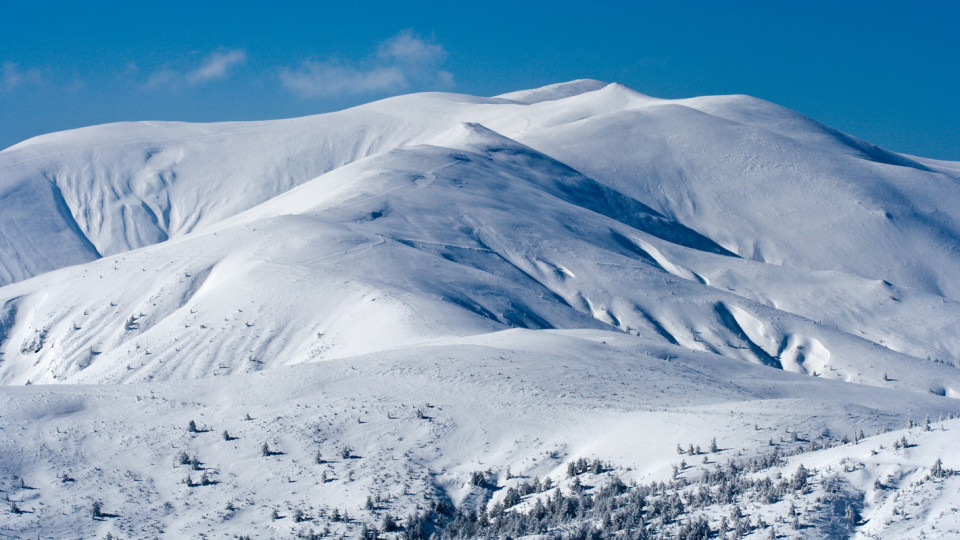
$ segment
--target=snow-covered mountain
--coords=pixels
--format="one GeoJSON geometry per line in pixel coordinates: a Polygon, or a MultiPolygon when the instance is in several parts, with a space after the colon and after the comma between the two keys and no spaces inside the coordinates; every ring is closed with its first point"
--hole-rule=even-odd
{"type": "MultiPolygon", "coordinates": [[[[960,412],[960,165],[895,154],[761,100],[738,95],[662,101],[617,85],[585,80],[487,98],[435,93],[401,96],[334,113],[290,120],[202,125],[152,122],[105,125],[37,137],[0,152],[0,383],[0,470],[11,480],[0,485],[16,508],[4,532],[191,536],[203,533],[285,535],[328,527],[355,535],[360,524],[413,513],[423,498],[473,510],[504,502],[504,492],[482,488],[519,486],[505,471],[570,483],[566,466],[583,456],[610,461],[611,471],[590,479],[597,491],[613,476],[640,482],[667,478],[677,443],[721,441],[725,461],[759,455],[777,438],[796,452],[803,433],[827,449],[842,435],[872,434],[960,412]],[[199,456],[217,483],[193,489],[173,466],[181,452],[199,456]],[[313,512],[312,522],[272,519],[266,508],[313,512]],[[185,431],[189,419],[230,433],[222,437],[185,431]],[[85,509],[96,499],[118,516],[92,520],[85,509]],[[328,518],[333,506],[364,518],[349,523],[328,518]],[[335,455],[349,445],[360,459],[316,459],[314,454],[335,455]],[[366,496],[389,494],[390,505],[365,505],[366,496]],[[487,468],[500,476],[471,484],[487,468]]],[[[930,524],[919,518],[894,527],[862,522],[777,531],[786,535],[875,533],[912,535],[930,524]]],[[[957,484],[945,481],[946,488],[917,494],[920,509],[958,501],[957,484]]],[[[956,437],[925,435],[924,459],[939,454],[947,469],[960,467],[942,445],[956,437]]],[[[851,505],[864,518],[893,507],[886,496],[851,505]]],[[[708,504],[699,515],[716,531],[720,515],[708,504]]],[[[557,536],[584,523],[556,523],[557,536]]],[[[662,523],[659,532],[679,531],[677,521],[662,523]]],[[[851,494],[871,482],[852,479],[851,494]]],[[[828,463],[842,447],[822,450],[828,463]]]]}

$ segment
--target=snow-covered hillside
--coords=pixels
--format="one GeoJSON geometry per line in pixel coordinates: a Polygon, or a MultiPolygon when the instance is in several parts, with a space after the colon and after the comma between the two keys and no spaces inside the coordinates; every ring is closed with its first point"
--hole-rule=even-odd
{"type": "MultiPolygon", "coordinates": [[[[22,513],[5,514],[5,532],[60,537],[73,535],[139,537],[229,536],[282,537],[324,529],[356,535],[363,523],[379,526],[386,513],[403,518],[430,501],[447,501],[467,510],[502,500],[507,488],[535,478],[547,479],[571,493],[570,462],[601,459],[626,482],[669,481],[672,467],[685,463],[684,476],[695,480],[698,468],[742,460],[780,448],[789,453],[814,442],[837,444],[862,432],[869,435],[958,411],[952,400],[805,377],[674,346],[653,344],[624,334],[598,331],[565,332],[518,330],[249,374],[164,383],[6,387],[1,394],[0,464],[6,474],[0,487],[22,513]],[[721,450],[706,456],[677,455],[677,445],[707,448],[715,437],[721,450]],[[90,519],[94,501],[112,518],[90,519]],[[472,484],[476,472],[484,474],[494,489],[472,484]],[[333,510],[353,517],[346,523],[332,519],[333,510]],[[367,509],[366,498],[382,501],[367,509]]],[[[892,507],[904,508],[895,523],[904,539],[935,522],[933,513],[958,495],[955,481],[948,491],[915,488],[914,481],[941,456],[947,468],[956,469],[957,420],[942,434],[909,451],[909,461],[893,453],[892,441],[901,434],[840,447],[804,462],[809,469],[842,459],[861,460],[880,443],[886,450],[857,479],[857,488],[872,486],[874,479],[905,488],[900,502],[889,491],[860,513],[874,531],[889,531],[892,507]]],[[[753,502],[742,509],[769,521],[787,505],[767,510],[753,502]]],[[[812,510],[796,534],[815,534],[812,510]]],[[[582,478],[588,486],[601,486],[611,475],[582,478]]]]}
{"type": "MultiPolygon", "coordinates": [[[[400,519],[442,501],[462,511],[502,505],[505,489],[520,486],[507,472],[571,483],[564,471],[583,456],[610,464],[589,481],[599,490],[612,477],[640,483],[670,479],[678,444],[720,442],[722,459],[738,462],[777,448],[796,454],[807,440],[824,463],[859,458],[839,437],[878,433],[960,413],[960,165],[894,154],[766,102],[742,96],[662,100],[596,81],[576,81],[492,98],[437,93],[402,96],[331,114],[281,121],[197,125],[176,123],[111,124],[38,137],[0,152],[0,381],[0,487],[12,504],[3,532],[15,534],[155,536],[304,534],[316,530],[357,534],[365,523],[379,525],[387,510],[400,519]],[[188,486],[182,480],[206,472],[210,485],[188,486]],[[199,460],[196,471],[178,463],[182,452],[199,460]],[[359,517],[351,521],[331,519],[332,507],[359,517]],[[94,500],[111,516],[90,517],[94,500]],[[211,432],[189,432],[190,419],[211,432]],[[311,520],[291,520],[297,508],[311,520]]],[[[888,498],[842,499],[861,516],[844,522],[829,512],[781,535],[913,534],[933,523],[917,516],[960,502],[948,473],[942,489],[910,488],[917,505],[909,519],[891,518],[888,498]]],[[[923,461],[937,453],[948,464],[951,436],[923,434],[923,461]]],[[[705,505],[702,512],[682,515],[717,532],[719,507],[705,505]]],[[[460,535],[456,519],[440,512],[428,526],[460,535]]],[[[914,474],[900,464],[870,468],[870,475],[914,474]]],[[[587,526],[583,519],[553,523],[556,536],[587,526]]],[[[743,511],[766,520],[781,509],[772,503],[743,511]]],[[[676,516],[647,532],[676,532],[683,522],[676,516]]],[[[850,480],[849,493],[863,493],[872,476],[850,480]]],[[[770,530],[755,524],[743,533],[766,537],[770,530]]],[[[675,495],[689,489],[674,477],[675,495]]]]}

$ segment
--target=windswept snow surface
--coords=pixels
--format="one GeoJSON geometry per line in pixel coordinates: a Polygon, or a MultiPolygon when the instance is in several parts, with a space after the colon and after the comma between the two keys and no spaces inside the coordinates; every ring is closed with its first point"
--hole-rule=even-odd
{"type": "MultiPolygon", "coordinates": [[[[0,510],[0,533],[33,536],[285,536],[314,530],[358,534],[364,522],[378,525],[387,511],[402,518],[427,501],[447,501],[459,508],[486,508],[504,498],[470,483],[478,471],[492,471],[500,488],[515,484],[505,471],[567,483],[567,463],[582,456],[610,461],[613,475],[639,482],[669,479],[678,444],[721,442],[723,460],[747,459],[778,441],[824,440],[810,455],[832,467],[860,458],[859,447],[835,444],[840,436],[905,429],[909,421],[960,414],[960,173],[960,165],[891,153],[769,103],[740,95],[661,101],[619,85],[583,80],[489,98],[433,93],[402,96],[335,113],[282,121],[198,125],[154,122],[105,125],[37,137],[0,152],[0,387],[0,485],[12,507],[0,510]],[[191,488],[182,481],[205,472],[214,483],[191,488]],[[183,451],[203,462],[194,469],[177,461],[183,451]],[[358,518],[344,522],[329,517],[334,507],[358,518]],[[388,502],[366,509],[365,498],[378,495],[388,502]],[[90,518],[94,500],[111,516],[90,518]],[[189,433],[190,419],[212,431],[189,433]],[[296,508],[312,518],[292,520],[296,508]]],[[[859,518],[840,523],[813,511],[807,528],[776,530],[781,536],[930,535],[960,501],[954,477],[890,487],[912,501],[910,508],[868,488],[876,477],[913,478],[934,453],[947,460],[957,426],[947,421],[940,436],[923,430],[923,457],[891,465],[882,450],[848,486],[859,518]]],[[[743,510],[768,520],[775,505],[743,510]]]]}

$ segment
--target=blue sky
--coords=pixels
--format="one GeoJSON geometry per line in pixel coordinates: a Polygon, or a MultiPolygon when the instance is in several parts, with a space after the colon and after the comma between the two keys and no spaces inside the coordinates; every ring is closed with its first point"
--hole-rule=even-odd
{"type": "Polygon", "coordinates": [[[620,82],[641,92],[667,98],[709,94],[746,93],[775,102],[895,151],[960,161],[960,2],[661,2],[489,2],[271,2],[96,2],[6,3],[0,10],[0,149],[37,134],[111,121],[136,120],[212,121],[281,118],[335,110],[395,94],[439,89],[485,96],[583,77],[620,82]]]}

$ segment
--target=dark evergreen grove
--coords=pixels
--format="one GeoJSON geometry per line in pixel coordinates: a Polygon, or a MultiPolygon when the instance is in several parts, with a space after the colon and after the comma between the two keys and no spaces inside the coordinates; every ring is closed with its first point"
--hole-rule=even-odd
{"type": "Polygon", "coordinates": [[[783,464],[783,456],[776,452],[739,464],[732,462],[709,469],[694,483],[678,477],[670,482],[626,485],[617,476],[612,476],[596,489],[589,490],[579,479],[579,475],[590,472],[594,477],[611,470],[599,461],[578,460],[571,463],[567,471],[573,478],[566,490],[535,480],[507,488],[502,500],[486,510],[455,509],[447,503],[435,502],[430,507],[407,518],[399,538],[409,539],[514,538],[530,535],[541,535],[564,539],[593,539],[624,538],[628,539],[667,538],[695,539],[716,537],[721,534],[736,538],[755,530],[769,528],[769,524],[749,519],[739,508],[749,502],[772,504],[793,493],[809,492],[808,471],[802,467],[791,477],[773,481],[766,477],[758,479],[751,478],[751,473],[783,464]],[[733,512],[712,527],[703,510],[720,505],[732,505],[733,512]]]}
{"type": "MultiPolygon", "coordinates": [[[[799,464],[791,475],[779,473],[788,462],[786,457],[841,444],[841,440],[825,439],[818,442],[805,441],[782,448],[777,445],[768,453],[738,461],[691,466],[679,471],[670,482],[623,483],[616,468],[599,460],[576,459],[567,464],[567,478],[559,482],[534,478],[505,486],[497,483],[497,475],[490,471],[476,471],[468,477],[470,488],[481,495],[478,504],[455,507],[449,500],[435,499],[424,502],[414,513],[401,519],[388,512],[380,515],[379,521],[351,523],[352,536],[370,539],[386,538],[407,540],[512,539],[531,535],[560,540],[613,539],[739,539],[748,535],[765,538],[808,536],[831,538],[850,538],[861,519],[865,494],[853,488],[838,471],[818,471],[799,464]]],[[[944,469],[939,459],[930,469],[928,480],[938,481],[957,472],[944,469]]],[[[307,529],[299,535],[303,538],[330,537],[328,527],[319,533],[307,529]]],[[[385,509],[388,505],[368,501],[367,510],[385,509]]],[[[711,442],[711,452],[718,447],[711,442]]]]}

